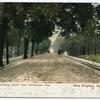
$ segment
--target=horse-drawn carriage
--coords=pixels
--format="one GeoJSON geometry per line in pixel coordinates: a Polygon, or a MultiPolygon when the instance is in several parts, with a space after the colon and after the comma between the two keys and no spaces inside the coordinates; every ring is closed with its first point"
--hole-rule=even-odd
{"type": "Polygon", "coordinates": [[[58,50],[58,55],[60,55],[64,53],[65,52],[61,49],[58,50]]]}

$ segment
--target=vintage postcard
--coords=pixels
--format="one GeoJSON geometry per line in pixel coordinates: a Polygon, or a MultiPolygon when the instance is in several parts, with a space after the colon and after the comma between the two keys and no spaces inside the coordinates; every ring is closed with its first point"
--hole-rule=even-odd
{"type": "Polygon", "coordinates": [[[100,98],[100,3],[78,3],[56,2],[47,2],[43,3],[33,2],[28,3],[22,2],[11,2],[7,3],[1,2],[0,5],[0,97],[42,97],[77,98],[100,98]]]}

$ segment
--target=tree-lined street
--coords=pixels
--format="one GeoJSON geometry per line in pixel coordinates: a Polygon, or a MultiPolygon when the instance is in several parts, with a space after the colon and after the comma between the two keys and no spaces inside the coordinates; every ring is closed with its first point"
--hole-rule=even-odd
{"type": "Polygon", "coordinates": [[[0,67],[4,67],[3,59],[6,59],[6,64],[9,64],[9,58],[23,55],[23,59],[27,59],[29,53],[31,57],[35,55],[40,54],[47,52],[51,44],[51,40],[49,38],[54,35],[54,33],[63,36],[63,40],[59,39],[58,43],[55,44],[59,44],[60,40],[62,41],[61,48],[60,45],[58,49],[61,49],[60,48],[65,51],[68,51],[70,55],[80,57],[87,59],[87,55],[89,59],[90,60],[99,62],[99,58],[98,56],[100,52],[100,6],[99,4],[85,3],[84,4],[80,3],[49,3],[51,4],[45,3],[47,4],[41,3],[0,3],[0,67]],[[59,32],[57,32],[56,27],[60,28],[59,29],[59,32]]]}
{"type": "Polygon", "coordinates": [[[91,61],[100,63],[100,4],[90,3],[0,3],[0,82],[10,82],[14,81],[19,82],[33,82],[44,81],[53,82],[51,81],[58,82],[96,82],[96,83],[100,82],[100,72],[89,67],[76,62],[71,59],[68,58],[63,56],[62,54],[65,53],[73,57],[83,58],[91,61]]]}

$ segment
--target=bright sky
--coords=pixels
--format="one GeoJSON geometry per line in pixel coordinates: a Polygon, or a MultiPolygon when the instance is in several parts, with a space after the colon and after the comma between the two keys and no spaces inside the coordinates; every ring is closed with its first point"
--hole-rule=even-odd
{"type": "Polygon", "coordinates": [[[56,49],[56,52],[59,48],[62,42],[63,37],[62,39],[62,37],[58,37],[59,33],[63,31],[64,30],[60,29],[62,28],[55,25],[55,29],[52,36],[49,38],[51,41],[51,45],[49,50],[51,50],[49,51],[53,53],[56,49]]]}

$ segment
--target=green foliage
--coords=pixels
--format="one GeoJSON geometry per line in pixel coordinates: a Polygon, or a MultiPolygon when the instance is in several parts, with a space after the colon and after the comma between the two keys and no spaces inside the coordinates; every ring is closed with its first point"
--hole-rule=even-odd
{"type": "Polygon", "coordinates": [[[50,40],[49,39],[45,39],[47,40],[44,40],[40,43],[39,44],[35,44],[34,50],[40,53],[40,54],[43,53],[47,52],[49,48],[50,44],[50,40]]]}
{"type": "Polygon", "coordinates": [[[0,58],[1,56],[0,61],[1,61],[3,55],[3,51],[4,45],[6,45],[7,43],[4,44],[4,40],[6,41],[6,37],[8,34],[8,38],[9,46],[13,47],[17,47],[19,51],[20,44],[21,45],[22,45],[24,40],[25,47],[24,50],[22,51],[27,52],[28,48],[28,44],[33,43],[32,46],[35,44],[34,50],[38,51],[41,53],[47,52],[48,48],[49,48],[50,42],[48,39],[48,37],[52,36],[54,30],[54,26],[57,25],[63,29],[65,31],[60,34],[66,37],[65,38],[62,43],[61,48],[70,52],[70,54],[76,55],[75,54],[81,55],[82,52],[85,51],[84,48],[89,52],[90,48],[92,52],[96,51],[96,46],[99,50],[100,46],[98,45],[100,42],[100,24],[98,20],[99,18],[100,20],[100,5],[96,7],[92,6],[94,5],[90,3],[83,3],[85,4],[79,3],[53,3],[55,4],[50,3],[46,4],[42,3],[0,3],[0,52],[1,50],[0,58]],[[26,51],[25,50],[25,49],[26,47],[27,49],[26,51]]]}
{"type": "Polygon", "coordinates": [[[81,55],[80,58],[81,58],[92,61],[100,63],[100,54],[97,54],[96,58],[95,55],[91,54],[92,55],[81,55]]]}

